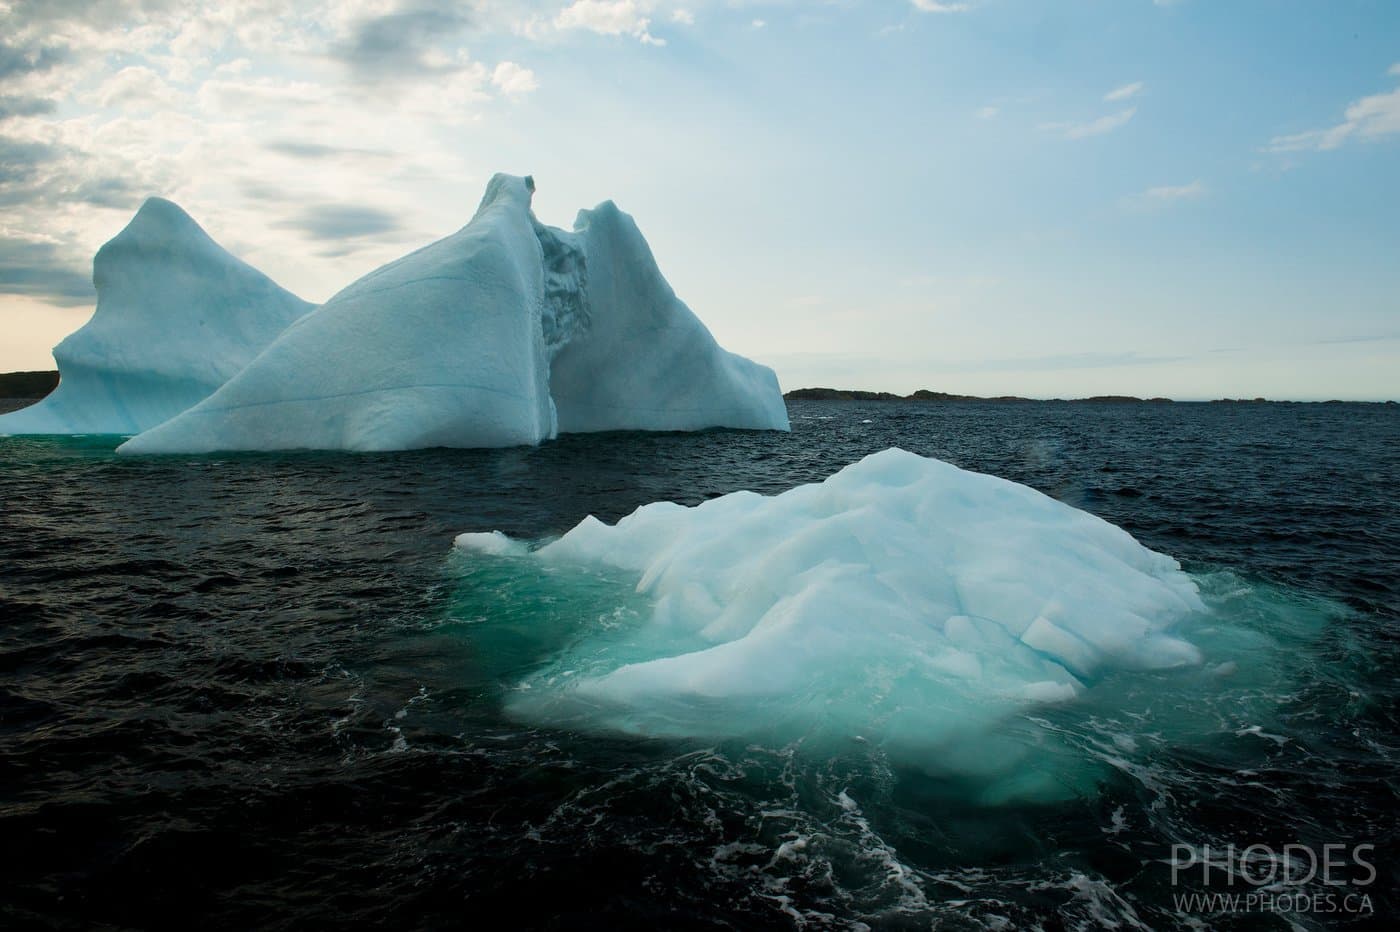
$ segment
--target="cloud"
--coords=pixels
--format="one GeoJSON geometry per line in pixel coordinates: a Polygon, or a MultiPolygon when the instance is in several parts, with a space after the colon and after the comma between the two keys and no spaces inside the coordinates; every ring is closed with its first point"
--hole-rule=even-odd
{"type": "MultiPolygon", "coordinates": [[[[1392,91],[1364,97],[1352,103],[1345,109],[1343,121],[1333,126],[1290,135],[1274,136],[1266,148],[1270,152],[1325,151],[1333,150],[1352,140],[1371,141],[1400,132],[1400,86],[1392,91]]],[[[1388,74],[1400,77],[1400,62],[1388,69],[1388,74]]]]}
{"type": "Polygon", "coordinates": [[[331,56],[345,63],[358,79],[369,81],[410,77],[457,69],[455,63],[438,49],[439,43],[461,32],[470,25],[470,19],[453,4],[418,1],[402,5],[391,13],[365,18],[355,23],[348,38],[331,46],[331,56]]]}
{"type": "Polygon", "coordinates": [[[144,66],[129,66],[123,68],[102,84],[93,97],[93,101],[102,107],[128,109],[152,108],[172,105],[181,96],[153,70],[144,66]]]}
{"type": "Polygon", "coordinates": [[[496,66],[491,75],[491,82],[500,92],[508,97],[520,97],[537,90],[538,84],[533,71],[510,61],[503,61],[496,66]]]}
{"type": "Polygon", "coordinates": [[[87,269],[93,252],[119,230],[146,195],[171,197],[221,235],[224,246],[304,294],[347,281],[369,264],[392,259],[405,239],[460,222],[461,203],[423,193],[477,187],[480,169],[471,156],[442,142],[445,130],[480,119],[492,97],[524,92],[532,76],[521,62],[496,72],[469,58],[461,47],[496,6],[491,0],[223,0],[0,0],[0,238],[6,237],[0,291],[54,304],[90,303],[87,269]],[[255,198],[245,190],[254,181],[284,189],[283,197],[255,198]],[[334,252],[357,254],[353,261],[319,261],[334,252]],[[357,210],[336,210],[343,201],[361,205],[357,210]]]}
{"type": "Polygon", "coordinates": [[[261,77],[244,80],[209,79],[201,85],[196,96],[202,110],[211,115],[233,117],[251,117],[266,113],[295,113],[326,104],[332,96],[330,90],[323,85],[299,81],[283,81],[261,77]]]}
{"type": "Polygon", "coordinates": [[[978,119],[985,120],[990,120],[996,118],[1000,112],[1000,107],[988,105],[978,109],[976,113],[978,119]]]}
{"type": "Polygon", "coordinates": [[[1132,119],[1136,112],[1136,107],[1129,107],[1115,113],[1084,123],[1057,122],[1041,124],[1041,129],[1059,134],[1068,139],[1082,139],[1106,134],[1124,126],[1132,119]]]}
{"type": "Polygon", "coordinates": [[[971,4],[964,2],[944,2],[944,0],[909,0],[918,11],[928,13],[950,13],[965,12],[971,8],[971,4]]]}
{"type": "Polygon", "coordinates": [[[1199,198],[1205,194],[1207,189],[1199,179],[1186,184],[1175,186],[1157,186],[1146,189],[1140,196],[1148,201],[1167,202],[1199,198]]]}
{"type": "Polygon", "coordinates": [[[0,40],[0,80],[5,80],[33,73],[48,71],[70,59],[70,51],[67,47],[31,44],[27,45],[14,45],[0,40]]]}
{"type": "Polygon", "coordinates": [[[132,206],[140,200],[139,186],[115,173],[102,173],[87,162],[83,153],[62,145],[34,140],[0,137],[0,207],[54,209],[65,204],[81,204],[93,207],[124,208],[132,206]]]}
{"type": "Polygon", "coordinates": [[[639,0],[575,0],[557,15],[554,21],[555,26],[562,30],[584,30],[611,36],[629,35],[646,44],[664,45],[666,40],[653,37],[649,31],[650,20],[649,15],[650,4],[639,0]]]}
{"type": "Polygon", "coordinates": [[[1107,102],[1116,102],[1129,99],[1137,95],[1145,88],[1144,82],[1138,81],[1113,89],[1104,95],[1103,100],[1107,102]]]}
{"type": "Polygon", "coordinates": [[[273,225],[279,228],[300,231],[312,239],[334,241],[371,236],[398,231],[403,228],[396,217],[387,211],[367,206],[344,204],[317,204],[303,206],[291,217],[273,225]]]}
{"type": "Polygon", "coordinates": [[[18,117],[39,116],[53,112],[56,107],[54,100],[45,98],[25,96],[10,96],[0,95],[0,120],[18,117]]]}
{"type": "Polygon", "coordinates": [[[177,0],[9,0],[7,13],[14,23],[46,26],[59,23],[76,21],[97,26],[128,24],[155,14],[172,11],[177,5],[177,0]]]}
{"type": "MultiPolygon", "coordinates": [[[[691,11],[684,9],[677,9],[672,12],[671,18],[672,22],[686,26],[690,26],[695,24],[695,16],[691,11]]],[[[1399,64],[1396,68],[1400,68],[1399,64]]]]}
{"type": "Polygon", "coordinates": [[[313,160],[343,158],[373,158],[380,159],[389,157],[391,153],[385,150],[333,146],[296,140],[278,140],[265,144],[264,149],[278,154],[298,159],[313,160]]]}
{"type": "Polygon", "coordinates": [[[1121,207],[1130,210],[1143,210],[1164,209],[1172,205],[1200,199],[1208,195],[1208,187],[1198,179],[1179,185],[1164,185],[1149,187],[1136,194],[1123,197],[1119,202],[1121,207]]]}
{"type": "Polygon", "coordinates": [[[64,199],[95,207],[123,210],[134,208],[145,196],[143,187],[124,178],[112,176],[100,176],[80,181],[64,191],[64,199]]]}
{"type": "Polygon", "coordinates": [[[59,152],[57,147],[44,143],[7,137],[0,137],[0,193],[18,183],[30,180],[38,174],[40,167],[54,160],[59,152]]]}
{"type": "Polygon", "coordinates": [[[96,299],[89,266],[73,257],[65,255],[58,244],[49,240],[0,235],[0,294],[21,295],[41,298],[59,306],[74,306],[90,304],[96,299]]]}

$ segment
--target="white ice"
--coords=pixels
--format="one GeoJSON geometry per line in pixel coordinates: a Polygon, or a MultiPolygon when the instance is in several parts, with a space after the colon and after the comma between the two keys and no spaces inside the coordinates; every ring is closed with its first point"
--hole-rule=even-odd
{"type": "MultiPolygon", "coordinates": [[[[697,737],[806,736],[877,741],[893,756],[930,769],[1005,777],[1016,772],[1025,746],[992,737],[995,724],[1016,711],[1073,700],[1105,674],[1195,666],[1202,655],[1177,629],[1204,608],[1195,585],[1172,558],[1145,548],[1123,530],[1025,486],[891,448],[851,465],[826,480],[770,497],[740,491],[691,507],[654,502],[609,527],[593,518],[524,558],[560,570],[594,567],[628,576],[652,603],[647,617],[627,633],[596,630],[514,695],[511,706],[521,715],[646,734],[697,737]]],[[[501,555],[517,553],[494,535],[460,537],[458,547],[501,555]]]]}
{"type": "Polygon", "coordinates": [[[59,386],[41,402],[0,417],[0,434],[132,434],[153,427],[204,399],[244,367],[292,322],[314,308],[219,247],[184,211],[170,201],[154,198],[147,200],[127,226],[96,253],[93,278],[98,297],[97,311],[87,324],[60,343],[53,351],[62,377],[59,386]]]}
{"type": "Polygon", "coordinates": [[[289,448],[392,450],[438,446],[489,447],[534,444],[563,432],[622,429],[789,428],[786,412],[773,371],[724,351],[666,283],[634,222],[610,203],[582,213],[574,233],[544,226],[531,213],[533,180],[497,174],[471,222],[459,232],[365,276],[286,331],[235,377],[203,402],[122,445],[122,454],[289,448]]]}

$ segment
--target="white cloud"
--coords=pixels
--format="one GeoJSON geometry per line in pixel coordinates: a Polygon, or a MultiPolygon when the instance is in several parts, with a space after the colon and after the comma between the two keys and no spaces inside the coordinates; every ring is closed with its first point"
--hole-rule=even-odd
{"type": "Polygon", "coordinates": [[[756,29],[754,30],[763,29],[767,25],[765,20],[756,18],[751,21],[751,28],[756,29]]]}
{"type": "Polygon", "coordinates": [[[977,112],[978,119],[985,120],[990,120],[996,118],[1000,112],[1000,108],[996,106],[989,106],[980,107],[977,112]]]}
{"type": "Polygon", "coordinates": [[[1206,187],[1199,179],[1186,184],[1174,186],[1159,186],[1146,189],[1141,196],[1148,201],[1167,202],[1201,198],[1206,192],[1206,187]]]}
{"type": "Polygon", "coordinates": [[[62,104],[7,120],[8,158],[26,170],[19,184],[11,185],[0,233],[9,225],[45,238],[41,248],[15,239],[0,248],[0,262],[29,257],[27,277],[0,270],[0,311],[7,313],[14,293],[34,281],[32,295],[59,305],[75,300],[71,280],[88,279],[92,252],[124,224],[146,194],[176,199],[232,251],[311,299],[403,251],[404,246],[461,223],[461,206],[423,193],[480,185],[479,165],[442,141],[442,128],[477,121],[490,112],[494,99],[528,93],[536,82],[531,70],[513,61],[488,67],[469,58],[456,34],[380,29],[372,50],[397,37],[412,68],[392,72],[372,86],[349,81],[334,52],[364,33],[367,22],[428,4],[398,0],[228,0],[210,8],[188,0],[130,3],[90,1],[34,5],[11,13],[7,43],[66,50],[54,63],[7,81],[2,93],[62,104]],[[350,202],[366,216],[392,219],[341,247],[311,238],[294,223],[296,212],[350,202]]]}
{"type": "Polygon", "coordinates": [[[196,95],[200,108],[211,116],[241,118],[267,113],[274,114],[318,106],[328,101],[331,95],[329,89],[323,85],[301,81],[286,81],[264,76],[250,79],[229,80],[216,78],[203,82],[196,95]]]}
{"type": "Polygon", "coordinates": [[[1132,119],[1136,112],[1136,107],[1130,107],[1085,123],[1075,123],[1061,122],[1041,124],[1041,129],[1059,134],[1068,139],[1082,139],[1106,134],[1122,127],[1132,119]]]}
{"type": "Polygon", "coordinates": [[[684,9],[677,9],[672,13],[671,20],[678,24],[687,26],[694,25],[695,21],[694,14],[688,10],[684,9]]]}
{"type": "Polygon", "coordinates": [[[130,110],[159,108],[175,104],[182,96],[150,68],[137,65],[123,68],[103,83],[89,99],[100,107],[130,110]]]}
{"type": "MultiPolygon", "coordinates": [[[[1400,134],[1400,87],[1389,92],[1368,96],[1354,102],[1345,109],[1343,122],[1330,127],[1273,137],[1266,148],[1273,152],[1322,151],[1337,149],[1349,140],[1357,139],[1368,141],[1395,134],[1400,134]]],[[[1400,62],[1388,69],[1390,75],[1400,77],[1400,62]]]]}
{"type": "Polygon", "coordinates": [[[1104,95],[1103,100],[1107,102],[1115,102],[1129,99],[1140,93],[1144,88],[1144,82],[1138,81],[1113,89],[1104,95]]]}
{"type": "Polygon", "coordinates": [[[1135,194],[1121,198],[1119,205],[1124,209],[1136,211],[1165,209],[1171,206],[1201,199],[1209,193],[1207,186],[1198,179],[1183,184],[1175,185],[1164,185],[1149,187],[1135,194]]]}
{"type": "Polygon", "coordinates": [[[503,61],[496,66],[491,77],[491,83],[508,97],[518,97],[523,96],[537,89],[538,84],[533,71],[510,61],[503,61]]]}
{"type": "Polygon", "coordinates": [[[236,75],[246,73],[252,66],[252,62],[247,57],[240,57],[221,64],[214,69],[214,74],[219,75],[236,75]]]}
{"type": "Polygon", "coordinates": [[[945,2],[945,0],[909,0],[918,11],[929,13],[949,13],[964,12],[970,9],[971,4],[963,2],[945,2]]]}
{"type": "Polygon", "coordinates": [[[651,4],[642,0],[575,0],[557,15],[554,21],[555,26],[562,30],[578,29],[611,36],[629,35],[647,44],[664,45],[666,40],[652,36],[649,30],[651,4]]]}

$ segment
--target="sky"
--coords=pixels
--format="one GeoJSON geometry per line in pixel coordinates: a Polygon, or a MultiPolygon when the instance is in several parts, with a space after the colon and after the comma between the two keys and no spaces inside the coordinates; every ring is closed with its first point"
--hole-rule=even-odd
{"type": "Polygon", "coordinates": [[[516,0],[200,0],[0,0],[0,371],[53,368],[50,347],[92,315],[91,257],[151,194],[176,200],[222,245],[306,299],[321,302],[361,274],[465,225],[494,172],[534,175],[538,218],[567,228],[578,210],[610,198],[637,219],[670,283],[726,347],[775,367],[784,389],[811,386],[1067,397],[1112,393],[1181,398],[1400,399],[1400,4],[1387,0],[516,0]]]}

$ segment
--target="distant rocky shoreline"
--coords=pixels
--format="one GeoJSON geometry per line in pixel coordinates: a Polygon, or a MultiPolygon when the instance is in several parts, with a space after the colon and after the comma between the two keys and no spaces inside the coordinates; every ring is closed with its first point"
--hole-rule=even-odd
{"type": "MultiPolygon", "coordinates": [[[[920,389],[908,395],[901,395],[893,393],[825,388],[802,388],[786,392],[783,397],[787,400],[906,402],[1062,403],[1173,404],[1175,399],[1160,397],[1143,398],[1121,395],[1104,395],[1070,399],[1042,399],[1008,395],[990,397],[949,393],[920,389]]],[[[1348,402],[1340,400],[1317,402],[1275,401],[1261,397],[1250,399],[1223,398],[1208,403],[1252,404],[1267,403],[1299,404],[1310,403],[1336,404],[1359,403],[1380,403],[1394,405],[1396,401],[1374,402],[1348,402]]]]}

